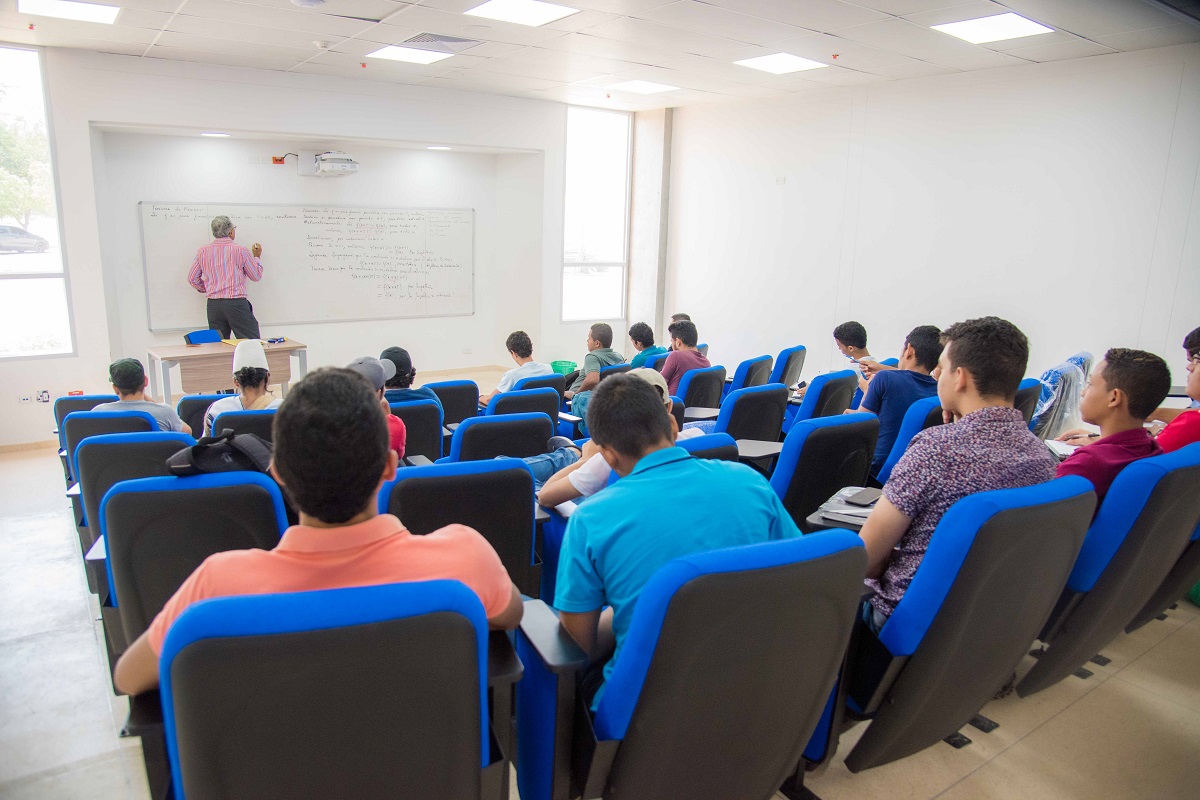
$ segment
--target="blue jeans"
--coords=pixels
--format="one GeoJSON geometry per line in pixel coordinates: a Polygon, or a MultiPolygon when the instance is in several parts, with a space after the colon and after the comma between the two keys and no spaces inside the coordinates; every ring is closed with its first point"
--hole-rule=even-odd
{"type": "MultiPolygon", "coordinates": [[[[576,448],[560,447],[555,451],[521,459],[532,470],[534,477],[535,491],[539,489],[555,474],[562,469],[575,463],[580,457],[580,453],[576,448]]],[[[498,459],[506,459],[511,457],[499,455],[498,459]]]]}
{"type": "Polygon", "coordinates": [[[683,427],[685,429],[699,429],[705,434],[711,434],[715,432],[717,420],[713,419],[711,420],[705,420],[689,422],[686,422],[683,427]]]}
{"type": "Polygon", "coordinates": [[[571,413],[583,419],[579,424],[579,429],[584,436],[588,435],[586,412],[593,392],[589,390],[575,395],[573,399],[571,413]]]}

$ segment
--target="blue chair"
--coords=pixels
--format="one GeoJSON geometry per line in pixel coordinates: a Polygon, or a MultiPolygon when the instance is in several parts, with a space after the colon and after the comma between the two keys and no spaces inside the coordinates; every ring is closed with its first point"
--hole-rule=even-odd
{"type": "Polygon", "coordinates": [[[255,434],[268,442],[272,442],[272,429],[274,419],[277,409],[264,409],[260,410],[246,410],[220,413],[213,421],[212,432],[214,436],[220,435],[227,430],[231,430],[236,434],[255,434]]]}
{"type": "Polygon", "coordinates": [[[219,331],[215,329],[202,329],[190,332],[184,335],[185,343],[189,345],[196,345],[208,343],[217,343],[221,341],[221,336],[219,331]]]}
{"type": "Polygon", "coordinates": [[[483,412],[483,416],[491,416],[521,413],[543,413],[553,419],[557,419],[562,398],[553,388],[545,387],[535,389],[515,390],[504,392],[492,398],[483,412]]]}
{"type": "Polygon", "coordinates": [[[727,379],[723,388],[723,398],[735,391],[745,388],[759,386],[768,383],[772,368],[772,357],[768,355],[764,355],[746,360],[740,363],[731,379],[727,379]]]}
{"type": "Polygon", "coordinates": [[[669,353],[662,353],[660,354],[652,355],[647,357],[643,364],[644,367],[654,369],[662,373],[666,360],[669,353]]]}
{"type": "Polygon", "coordinates": [[[431,581],[295,593],[214,598],[187,608],[169,630],[160,660],[162,710],[175,798],[399,797],[498,800],[507,787],[507,760],[491,738],[488,716],[488,626],[479,597],[458,581],[431,581]]]}
{"type": "Polygon", "coordinates": [[[515,382],[511,391],[516,391],[549,387],[556,391],[561,401],[566,390],[565,375],[555,373],[550,375],[532,376],[523,378],[515,382]]]}
{"type": "Polygon", "coordinates": [[[621,363],[602,367],[599,372],[599,380],[601,381],[610,376],[616,374],[621,374],[630,371],[631,365],[627,363],[621,363]]]}
{"type": "Polygon", "coordinates": [[[851,400],[857,388],[858,375],[856,371],[847,369],[823,374],[813,378],[801,400],[790,400],[785,415],[783,432],[787,433],[796,422],[804,420],[839,415],[849,409],[851,400]]]}
{"type": "Polygon", "coordinates": [[[724,460],[738,462],[738,449],[735,439],[727,433],[721,432],[676,440],[676,445],[698,458],[724,460]]]}
{"type": "Polygon", "coordinates": [[[424,384],[424,388],[430,389],[437,397],[443,408],[444,425],[458,424],[466,419],[478,416],[479,396],[479,391],[476,383],[468,380],[451,380],[424,384]]]}
{"type": "Polygon", "coordinates": [[[800,378],[806,358],[806,348],[803,344],[783,349],[775,361],[768,383],[781,383],[790,388],[796,385],[800,378]]]}
{"type": "Polygon", "coordinates": [[[685,408],[697,407],[716,408],[720,406],[726,374],[725,366],[718,366],[688,370],[682,375],[675,394],[681,397],[685,408]]]}
{"type": "Polygon", "coordinates": [[[197,394],[183,396],[177,404],[176,411],[183,422],[187,424],[193,435],[198,438],[203,435],[204,419],[209,408],[214,402],[232,396],[227,394],[197,394]]]}
{"type": "Polygon", "coordinates": [[[736,390],[727,395],[722,404],[712,433],[728,433],[734,440],[743,439],[774,442],[778,441],[790,393],[788,387],[781,384],[767,384],[736,390]]]}
{"type": "Polygon", "coordinates": [[[706,357],[708,356],[709,349],[709,345],[706,343],[701,343],[697,345],[697,351],[702,355],[706,357]]]}
{"type": "Polygon", "coordinates": [[[536,550],[537,538],[533,473],[522,460],[502,458],[412,467],[399,471],[395,480],[384,485],[379,494],[379,511],[397,516],[413,534],[425,535],[451,524],[462,524],[475,529],[488,540],[520,590],[528,596],[538,596],[542,569],[536,550]]]}
{"type": "Polygon", "coordinates": [[[887,481],[896,464],[903,455],[912,439],[923,430],[944,423],[939,398],[934,396],[927,398],[923,398],[913,403],[906,412],[896,436],[892,449],[876,477],[877,482],[882,485],[887,481]]]}
{"type": "Polygon", "coordinates": [[[1125,628],[1126,633],[1130,633],[1163,614],[1172,604],[1184,596],[1189,590],[1200,582],[1200,527],[1198,527],[1180,558],[1170,570],[1163,582],[1142,609],[1125,628]]]}
{"type": "Polygon", "coordinates": [[[494,459],[499,456],[522,458],[545,453],[548,440],[554,435],[554,424],[550,416],[544,413],[519,413],[495,416],[475,417],[463,421],[453,432],[448,455],[440,459],[437,463],[494,459]]]}
{"type": "Polygon", "coordinates": [[[842,660],[854,619],[866,561],[861,539],[846,531],[830,531],[803,538],[694,554],[668,562],[643,588],[622,649],[593,716],[578,701],[574,672],[587,659],[541,601],[528,601],[516,644],[527,674],[517,687],[518,785],[522,800],[558,800],[581,793],[584,798],[769,797],[794,773],[809,735],[819,720],[842,660]],[[719,608],[738,624],[713,624],[713,608],[719,608]],[[575,770],[571,759],[572,741],[576,742],[575,770]]]}
{"type": "Polygon", "coordinates": [[[847,486],[865,486],[878,434],[879,420],[872,414],[858,413],[802,421],[793,426],[786,437],[770,480],[771,485],[799,528],[807,533],[815,529],[805,520],[834,494],[847,486]]]}
{"type": "MultiPolygon", "coordinates": [[[[860,406],[864,393],[860,388],[856,388],[850,405],[850,409],[857,410],[860,406]]],[[[899,363],[898,358],[887,358],[879,361],[879,363],[885,366],[897,367],[899,363]]]]}
{"type": "Polygon", "coordinates": [[[1095,495],[1086,479],[1070,476],[1035,486],[978,493],[959,500],[943,516],[932,535],[926,553],[907,590],[877,635],[860,621],[847,668],[850,707],[860,715],[874,717],[845,762],[852,773],[896,761],[943,740],[971,720],[1011,676],[1048,615],[1077,555],[1095,505],[1095,495]]]}
{"type": "Polygon", "coordinates": [[[443,427],[443,406],[435,400],[418,400],[389,404],[390,412],[404,422],[406,432],[405,445],[405,459],[418,456],[434,461],[442,457],[444,444],[443,427]]]}
{"type": "Polygon", "coordinates": [[[58,437],[60,456],[64,473],[64,479],[69,487],[73,481],[70,471],[70,453],[66,449],[64,421],[67,414],[77,411],[91,411],[94,407],[103,403],[116,402],[120,399],[114,394],[94,394],[90,395],[69,395],[56,398],[54,405],[55,427],[54,432],[58,437]]]}
{"type": "Polygon", "coordinates": [[[75,411],[68,414],[63,420],[64,442],[69,461],[70,475],[74,477],[78,475],[76,455],[79,445],[85,439],[94,435],[142,432],[154,432],[160,430],[157,420],[146,411],[75,411]]]}
{"type": "Polygon", "coordinates": [[[1016,688],[1022,697],[1036,693],[1075,672],[1130,624],[1152,597],[1183,554],[1200,522],[1200,442],[1170,453],[1136,461],[1126,466],[1112,483],[1094,519],[1058,603],[1038,638],[1046,645],[1037,662],[1016,688]]]}
{"type": "Polygon", "coordinates": [[[1038,378],[1025,378],[1020,383],[1014,401],[1014,407],[1021,411],[1026,423],[1032,429],[1034,417],[1040,396],[1042,385],[1038,378]]]}

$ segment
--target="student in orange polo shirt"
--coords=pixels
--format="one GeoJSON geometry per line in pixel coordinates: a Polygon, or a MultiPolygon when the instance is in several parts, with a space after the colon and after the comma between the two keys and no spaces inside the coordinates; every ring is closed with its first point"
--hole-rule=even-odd
{"type": "Polygon", "coordinates": [[[191,604],[211,597],[317,590],[438,579],[458,579],[478,594],[492,629],[514,629],[524,611],[521,598],[494,549],[476,530],[460,525],[450,525],[423,537],[410,534],[396,516],[377,513],[377,496],[384,482],[394,479],[399,458],[388,446],[387,425],[373,387],[351,370],[327,368],[312,373],[293,388],[276,413],[272,473],[299,512],[300,524],[288,529],[275,549],[230,551],[211,555],[187,580],[117,663],[114,679],[118,689],[131,695],[153,689],[159,681],[159,656],[168,627],[191,604]]]}

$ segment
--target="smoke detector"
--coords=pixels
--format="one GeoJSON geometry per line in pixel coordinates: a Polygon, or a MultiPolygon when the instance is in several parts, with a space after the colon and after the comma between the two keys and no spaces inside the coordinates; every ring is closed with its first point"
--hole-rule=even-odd
{"type": "Polygon", "coordinates": [[[324,4],[325,0],[290,0],[295,5],[304,8],[311,8],[320,6],[324,4]]]}
{"type": "Polygon", "coordinates": [[[325,51],[329,50],[332,46],[334,42],[323,40],[315,40],[312,44],[320,50],[325,51]]]}

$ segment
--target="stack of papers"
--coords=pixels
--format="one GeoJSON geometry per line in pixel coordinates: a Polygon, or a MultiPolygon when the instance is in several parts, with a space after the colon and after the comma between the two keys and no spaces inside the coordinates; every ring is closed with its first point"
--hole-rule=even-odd
{"type": "Polygon", "coordinates": [[[863,487],[847,487],[836,494],[819,508],[819,513],[822,518],[851,525],[857,528],[862,526],[873,509],[869,507],[856,506],[844,502],[844,498],[848,497],[862,490],[863,487]]]}
{"type": "Polygon", "coordinates": [[[1065,443],[1053,440],[1046,440],[1045,444],[1060,461],[1065,459],[1074,453],[1078,448],[1078,446],[1065,443]]]}

